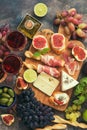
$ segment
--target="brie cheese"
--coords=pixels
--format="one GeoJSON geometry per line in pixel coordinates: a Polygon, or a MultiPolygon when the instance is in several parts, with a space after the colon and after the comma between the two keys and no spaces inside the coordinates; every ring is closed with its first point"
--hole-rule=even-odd
{"type": "Polygon", "coordinates": [[[72,88],[76,86],[79,82],[69,75],[64,71],[62,71],[61,80],[61,90],[64,91],[65,91],[72,88]]]}
{"type": "Polygon", "coordinates": [[[41,72],[38,76],[35,82],[33,83],[34,87],[38,88],[38,89],[49,96],[51,96],[53,92],[58,85],[59,84],[59,80],[58,80],[55,78],[49,75],[44,72],[41,72]]]}

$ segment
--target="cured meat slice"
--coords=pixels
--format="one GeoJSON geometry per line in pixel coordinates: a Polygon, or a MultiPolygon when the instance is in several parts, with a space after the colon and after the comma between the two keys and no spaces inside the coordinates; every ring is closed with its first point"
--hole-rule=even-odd
{"type": "Polygon", "coordinates": [[[65,61],[61,59],[54,57],[56,56],[46,55],[41,55],[41,61],[47,65],[54,67],[58,66],[59,67],[63,67],[65,63],[65,61]]]}
{"type": "Polygon", "coordinates": [[[38,64],[37,71],[38,73],[45,72],[50,75],[54,77],[59,77],[60,76],[60,72],[55,68],[44,65],[38,64]]]}
{"type": "Polygon", "coordinates": [[[75,60],[76,59],[71,57],[65,53],[63,53],[63,57],[65,61],[65,67],[68,72],[70,75],[74,75],[77,70],[79,70],[79,63],[75,60]]]}
{"type": "Polygon", "coordinates": [[[37,70],[38,73],[44,72],[54,77],[59,77],[60,75],[60,73],[56,68],[47,66],[48,65],[44,65],[38,64],[37,66],[33,64],[29,64],[25,62],[22,63],[28,68],[31,68],[37,70]]]}

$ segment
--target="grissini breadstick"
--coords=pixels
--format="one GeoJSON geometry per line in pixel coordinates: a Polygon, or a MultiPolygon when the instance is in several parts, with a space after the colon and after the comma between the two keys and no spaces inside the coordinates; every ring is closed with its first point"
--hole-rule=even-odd
{"type": "Polygon", "coordinates": [[[80,123],[76,121],[77,122],[71,122],[60,117],[61,116],[55,115],[54,116],[55,120],[52,122],[59,123],[68,124],[76,127],[85,128],[83,129],[87,128],[87,125],[84,123],[80,123]]]}
{"type": "Polygon", "coordinates": [[[59,130],[63,130],[67,128],[67,125],[63,124],[55,124],[51,126],[47,126],[44,128],[38,128],[35,130],[54,130],[52,129],[59,130]]]}

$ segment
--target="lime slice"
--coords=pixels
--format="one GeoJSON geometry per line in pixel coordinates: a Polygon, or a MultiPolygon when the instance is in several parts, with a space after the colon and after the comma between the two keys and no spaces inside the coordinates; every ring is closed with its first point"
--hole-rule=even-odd
{"type": "Polygon", "coordinates": [[[48,10],[47,6],[43,3],[39,3],[34,6],[34,11],[35,15],[40,16],[38,17],[42,17],[46,15],[48,10]]]}
{"type": "Polygon", "coordinates": [[[34,82],[37,78],[37,74],[35,70],[31,69],[27,69],[26,71],[25,69],[23,76],[25,81],[29,83],[30,83],[34,82]]]}

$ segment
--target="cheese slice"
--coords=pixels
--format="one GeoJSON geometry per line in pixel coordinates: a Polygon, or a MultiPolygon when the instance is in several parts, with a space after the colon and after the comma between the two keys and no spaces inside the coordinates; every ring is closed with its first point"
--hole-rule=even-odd
{"type": "Polygon", "coordinates": [[[38,89],[49,96],[51,96],[53,92],[58,85],[59,84],[59,80],[58,80],[55,78],[49,75],[44,72],[41,72],[38,76],[35,82],[33,83],[34,87],[38,88],[38,89]]]}
{"type": "Polygon", "coordinates": [[[69,75],[64,71],[62,71],[61,80],[61,87],[62,91],[65,91],[72,88],[76,86],[79,82],[69,75]]]}

